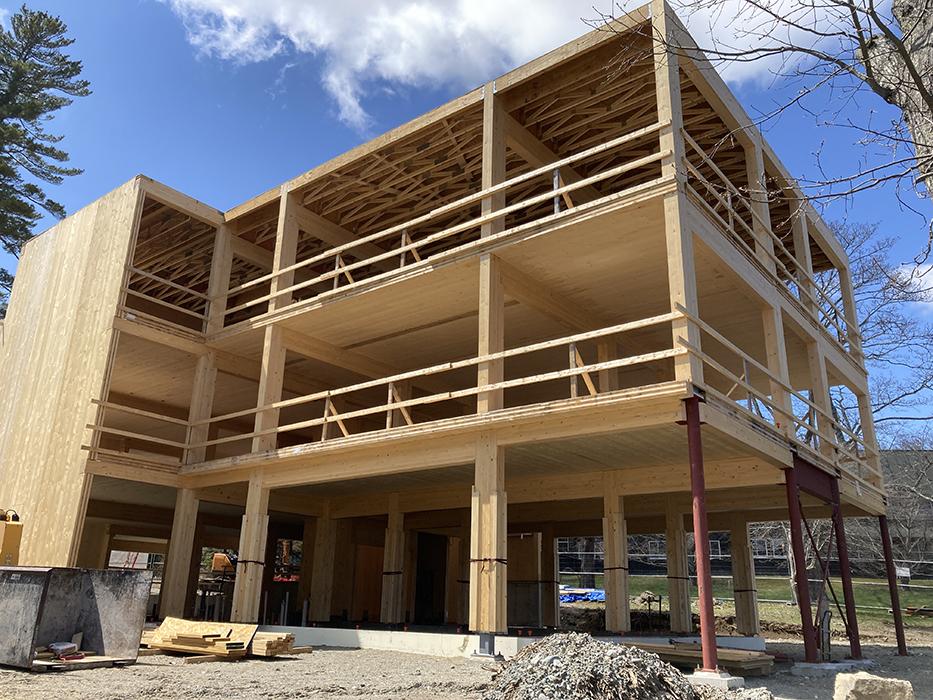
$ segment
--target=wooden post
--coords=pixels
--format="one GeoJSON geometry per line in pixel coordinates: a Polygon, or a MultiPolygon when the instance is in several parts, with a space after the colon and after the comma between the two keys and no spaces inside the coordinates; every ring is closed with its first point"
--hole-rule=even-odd
{"type": "Polygon", "coordinates": [[[220,225],[216,231],[208,290],[209,301],[207,322],[205,329],[208,336],[223,329],[233,257],[232,233],[228,225],[220,225]]]}
{"type": "MultiPolygon", "coordinates": [[[[651,0],[651,11],[656,95],[659,123],[670,122],[658,133],[661,151],[671,151],[671,155],[661,161],[661,176],[674,176],[677,180],[677,190],[664,196],[664,213],[671,309],[676,312],[678,304],[694,316],[699,318],[692,233],[684,214],[685,199],[683,159],[685,155],[680,84],[677,54],[668,50],[673,38],[667,15],[668,9],[665,0],[651,0]]],[[[680,381],[703,382],[703,363],[691,353],[674,358],[675,378],[680,381]]],[[[690,319],[677,319],[672,324],[673,349],[681,348],[681,339],[700,349],[700,330],[690,319]]]]}
{"type": "Polygon", "coordinates": [[[467,626],[470,620],[471,574],[472,562],[471,564],[470,514],[467,510],[466,524],[460,536],[461,542],[459,563],[460,605],[458,623],[467,626]]]}
{"type": "Polygon", "coordinates": [[[770,372],[778,381],[769,377],[770,391],[772,400],[776,406],[775,413],[776,428],[787,435],[793,435],[795,431],[790,395],[784,386],[789,386],[789,375],[781,308],[769,304],[762,310],[762,319],[764,338],[767,357],[767,366],[770,372]]]}
{"type": "MultiPolygon", "coordinates": [[[[502,275],[497,258],[489,254],[480,255],[479,300],[478,355],[484,355],[499,352],[504,349],[504,296],[502,275]]],[[[494,94],[494,84],[490,83],[485,86],[484,101],[482,184],[483,189],[502,183],[505,176],[505,138],[502,108],[494,94]]],[[[479,386],[499,382],[503,380],[503,362],[499,360],[479,364],[477,381],[479,386]]],[[[483,413],[502,408],[502,390],[480,393],[477,397],[477,413],[483,413]]],[[[482,199],[482,214],[487,214],[503,207],[505,201],[504,192],[482,199]]],[[[504,227],[504,220],[495,220],[482,225],[481,236],[487,237],[502,231],[504,227]]]]}
{"type": "MultiPolygon", "coordinates": [[[[291,286],[294,281],[294,271],[279,274],[280,270],[291,266],[296,262],[299,231],[297,209],[301,206],[295,194],[288,193],[284,185],[281,192],[272,270],[273,277],[270,283],[270,294],[274,294],[291,286]]],[[[265,327],[261,370],[257,402],[257,409],[281,400],[285,368],[286,348],[281,328],[274,323],[265,327]]],[[[267,409],[256,412],[255,431],[273,429],[278,426],[279,409],[267,409]]],[[[277,445],[277,433],[272,432],[253,437],[252,452],[274,450],[277,445]]],[[[292,302],[292,294],[286,293],[270,298],[268,308],[270,312],[286,307],[292,302]]]]}
{"type": "Polygon", "coordinates": [[[554,535],[554,528],[552,524],[543,528],[541,535],[541,576],[542,626],[555,628],[559,626],[559,558],[557,552],[557,541],[554,535]]]}
{"type": "Polygon", "coordinates": [[[823,456],[829,459],[834,458],[836,436],[834,427],[831,420],[827,416],[832,415],[832,405],[829,390],[825,359],[819,342],[809,342],[807,346],[807,358],[810,377],[811,401],[823,411],[823,413],[816,412],[814,419],[814,427],[817,432],[818,449],[823,456]]]}
{"type": "Polygon", "coordinates": [[[461,594],[460,578],[461,550],[465,544],[459,536],[448,536],[447,541],[447,554],[445,578],[445,624],[460,624],[461,594]]]}
{"type": "Polygon", "coordinates": [[[268,512],[269,490],[264,484],[261,472],[255,471],[250,477],[245,510],[242,520],[238,552],[238,558],[231,616],[231,621],[253,623],[259,620],[260,602],[263,572],[266,565],[265,558],[268,527],[268,512]]]}
{"type": "MultiPolygon", "coordinates": [[[[279,409],[262,409],[261,407],[281,400],[284,379],[286,351],[282,329],[273,323],[265,328],[264,333],[263,352],[258,393],[257,408],[261,409],[255,415],[255,431],[270,430],[278,427],[279,409]]],[[[252,452],[261,452],[277,449],[277,433],[271,432],[253,437],[252,452]]]]}
{"type": "Polygon", "coordinates": [[[169,616],[180,617],[184,615],[185,601],[190,563],[193,549],[199,502],[194,489],[177,489],[171,536],[160,595],[160,616],[164,618],[169,616]]]}
{"type": "Polygon", "coordinates": [[[811,281],[813,272],[810,246],[809,227],[804,207],[800,205],[791,221],[794,249],[797,266],[797,273],[798,295],[803,305],[814,318],[819,320],[818,302],[815,289],[811,281]]]}
{"type": "MultiPolygon", "coordinates": [[[[215,352],[208,352],[198,357],[189,407],[189,421],[193,422],[210,419],[213,408],[217,373],[215,352]]],[[[206,441],[209,436],[210,424],[203,423],[198,425],[188,425],[186,443],[190,445],[206,441]]],[[[184,464],[192,464],[205,461],[208,448],[203,447],[190,447],[184,451],[184,464]]]]}
{"type": "Polygon", "coordinates": [[[470,630],[479,633],[507,633],[506,591],[507,587],[507,537],[506,494],[504,490],[504,449],[498,445],[494,434],[484,433],[476,441],[475,474],[472,499],[470,595],[470,630]]]}
{"type": "Polygon", "coordinates": [[[757,592],[754,561],[749,542],[747,524],[744,515],[736,514],[732,517],[731,536],[731,558],[737,629],[739,633],[748,636],[758,635],[760,631],[757,592]]]}
{"type": "Polygon", "coordinates": [[[850,353],[857,363],[862,364],[864,360],[859,332],[857,309],[851,275],[847,267],[841,265],[838,270],[845,322],[846,332],[850,353]]]}
{"type": "Polygon", "coordinates": [[[668,593],[670,614],[670,629],[672,633],[687,634],[692,633],[693,629],[690,582],[684,518],[684,514],[677,509],[673,501],[669,499],[665,514],[668,593]]]}
{"type": "Polygon", "coordinates": [[[602,523],[604,547],[604,585],[606,600],[605,626],[607,632],[624,633],[631,629],[630,618],[628,582],[628,561],[627,534],[620,472],[604,472],[603,484],[604,510],[602,523]]]}
{"type": "Polygon", "coordinates": [[[755,247],[756,253],[762,265],[772,273],[776,275],[776,264],[774,260],[774,244],[771,235],[771,224],[768,200],[766,176],[762,148],[759,133],[752,135],[745,135],[742,139],[746,157],[746,169],[748,184],[748,198],[751,210],[755,214],[752,218],[752,229],[755,239],[755,247]]]}
{"type": "Polygon", "coordinates": [[[314,549],[315,541],[316,519],[312,518],[306,518],[303,525],[302,546],[302,557],[299,575],[299,600],[298,607],[301,609],[305,602],[310,599],[312,590],[314,549]]]}
{"type": "Polygon", "coordinates": [[[403,603],[404,591],[404,556],[405,552],[404,543],[403,515],[399,508],[399,497],[397,493],[392,493],[390,497],[387,527],[385,537],[381,607],[380,619],[382,623],[393,624],[403,622],[404,607],[403,603]]]}
{"type": "Polygon", "coordinates": [[[880,453],[876,435],[870,395],[856,391],[857,402],[863,441],[867,450],[866,461],[870,467],[874,470],[874,474],[866,475],[867,480],[879,488],[883,488],[883,479],[881,470],[880,453]]]}
{"type": "MultiPolygon", "coordinates": [[[[287,268],[295,264],[297,260],[297,247],[299,235],[298,210],[301,206],[296,194],[288,192],[284,184],[281,189],[272,271],[273,277],[270,284],[270,294],[274,295],[278,292],[292,286],[294,282],[295,272],[291,271],[280,274],[280,270],[287,268]]],[[[273,311],[286,307],[292,303],[292,293],[284,293],[272,297],[269,301],[268,311],[273,311]]]]}
{"type": "Polygon", "coordinates": [[[311,602],[309,608],[309,619],[314,622],[330,622],[334,580],[334,564],[336,551],[337,521],[330,517],[329,507],[325,506],[324,512],[317,519],[316,526],[311,587],[311,602]]]}

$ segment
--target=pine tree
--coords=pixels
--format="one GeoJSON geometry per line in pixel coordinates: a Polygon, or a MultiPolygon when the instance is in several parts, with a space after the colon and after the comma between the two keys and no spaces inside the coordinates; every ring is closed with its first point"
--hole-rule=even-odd
{"type": "MultiPolygon", "coordinates": [[[[0,244],[6,252],[18,257],[24,243],[31,237],[33,227],[45,211],[59,218],[66,214],[62,205],[48,198],[40,183],[60,184],[65,177],[80,174],[80,169],[65,166],[69,159],[68,154],[56,146],[63,137],[46,132],[45,127],[56,111],[70,104],[73,97],[89,95],[89,82],[78,78],[83,68],[81,62],[73,60],[63,51],[75,41],[66,36],[67,27],[60,19],[44,12],[30,10],[25,5],[10,18],[9,29],[0,27],[0,244]]],[[[5,311],[7,297],[14,278],[8,271],[0,268],[0,319],[5,311]]]]}

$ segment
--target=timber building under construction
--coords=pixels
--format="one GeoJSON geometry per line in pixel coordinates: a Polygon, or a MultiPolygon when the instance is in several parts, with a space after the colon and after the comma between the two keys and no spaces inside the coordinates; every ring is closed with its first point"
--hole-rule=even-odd
{"type": "MultiPolygon", "coordinates": [[[[747,523],[790,519],[793,551],[802,560],[806,518],[833,518],[843,573],[847,572],[843,516],[877,516],[884,532],[885,498],[846,254],[715,71],[699,56],[668,50],[662,37],[688,38],[673,13],[658,0],[224,213],[140,175],[61,222],[25,246],[3,332],[0,506],[16,508],[23,520],[22,564],[103,567],[112,550],[166,553],[159,615],[192,615],[202,547],[237,550],[234,591],[219,615],[254,622],[268,605],[282,622],[451,625],[482,633],[558,626],[555,537],[602,534],[605,545],[606,630],[630,630],[626,535],[665,533],[672,633],[693,631],[686,533],[693,530],[705,668],[716,668],[707,530],[730,531],[738,632],[759,633],[754,567],[747,540],[747,523]],[[304,540],[298,581],[276,581],[270,564],[276,540],[304,540]],[[860,431],[835,421],[829,391],[836,386],[860,407],[860,431]],[[839,294],[821,292],[824,276],[832,277],[839,294]]],[[[808,658],[817,653],[806,587],[798,585],[808,658]]],[[[853,654],[859,651],[850,580],[844,585],[853,654]]]]}

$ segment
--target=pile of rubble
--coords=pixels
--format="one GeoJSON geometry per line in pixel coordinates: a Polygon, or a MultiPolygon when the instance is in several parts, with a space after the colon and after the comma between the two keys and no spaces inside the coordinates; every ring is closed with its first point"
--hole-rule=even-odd
{"type": "Polygon", "coordinates": [[[523,648],[497,671],[483,695],[484,700],[773,700],[773,696],[765,689],[720,690],[709,687],[692,687],[684,675],[655,654],[633,647],[594,640],[589,634],[561,633],[548,636],[523,648]]]}
{"type": "Polygon", "coordinates": [[[635,648],[598,641],[586,634],[564,633],[549,636],[523,648],[497,672],[483,697],[488,700],[695,700],[697,696],[684,675],[655,655],[635,648]]]}

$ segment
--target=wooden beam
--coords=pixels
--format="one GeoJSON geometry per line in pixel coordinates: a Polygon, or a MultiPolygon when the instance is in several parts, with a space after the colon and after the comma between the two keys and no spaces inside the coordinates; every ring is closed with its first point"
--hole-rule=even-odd
{"type": "Polygon", "coordinates": [[[601,328],[611,325],[608,321],[590,310],[568,301],[553,292],[553,290],[511,264],[497,258],[501,279],[505,294],[557,321],[570,330],[579,332],[601,328]]]}
{"type": "Polygon", "coordinates": [[[118,316],[114,318],[113,325],[114,329],[121,332],[193,355],[200,355],[209,352],[210,348],[201,341],[172,333],[129,319],[118,316]]]}
{"type": "MultiPolygon", "coordinates": [[[[560,159],[559,155],[555,153],[546,145],[534,136],[528,129],[506,112],[502,118],[504,127],[507,146],[533,167],[541,167],[560,159]]],[[[581,204],[598,199],[602,196],[594,186],[584,186],[574,191],[570,196],[581,204]]],[[[569,185],[584,179],[572,166],[565,166],[559,170],[563,185],[569,185]]]]}
{"type": "Polygon", "coordinates": [[[235,257],[255,265],[265,271],[272,271],[274,255],[273,252],[237,236],[232,238],[232,252],[235,257]]]}
{"type": "MultiPolygon", "coordinates": [[[[327,218],[311,211],[300,205],[296,208],[295,213],[299,228],[307,233],[316,237],[330,246],[336,247],[357,241],[359,237],[355,234],[327,218]]],[[[386,250],[371,242],[367,242],[355,246],[347,252],[360,259],[382,255],[386,250]]],[[[396,268],[387,259],[374,264],[384,270],[396,268]]]]}

